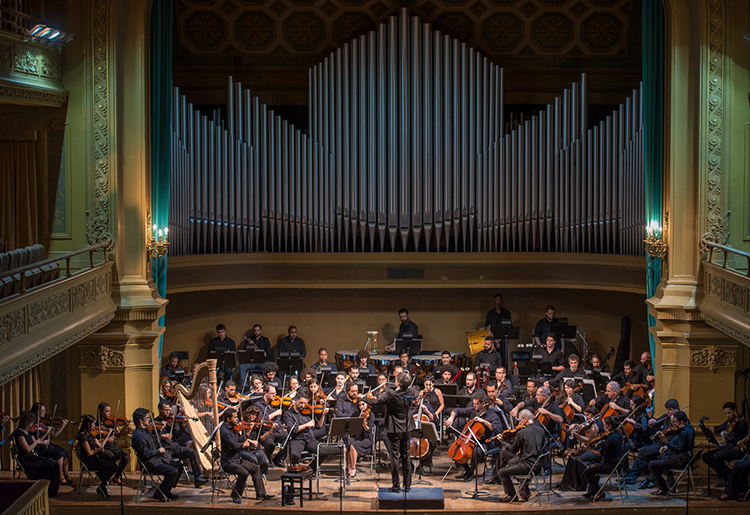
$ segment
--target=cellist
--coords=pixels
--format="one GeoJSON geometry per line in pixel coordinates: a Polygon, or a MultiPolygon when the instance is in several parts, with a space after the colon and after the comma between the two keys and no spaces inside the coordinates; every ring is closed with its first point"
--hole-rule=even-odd
{"type": "MultiPolygon", "coordinates": [[[[449,417],[445,422],[445,427],[450,427],[457,416],[464,417],[468,420],[467,427],[474,422],[482,423],[485,427],[484,438],[488,438],[502,432],[502,425],[500,419],[495,411],[489,409],[486,394],[482,391],[473,394],[471,407],[453,409],[449,417]]],[[[457,478],[469,482],[474,480],[474,469],[472,464],[473,460],[469,460],[465,463],[462,463],[464,470],[457,478]]],[[[476,447],[473,452],[478,452],[477,457],[481,459],[482,455],[482,451],[480,447],[476,447]]]]}

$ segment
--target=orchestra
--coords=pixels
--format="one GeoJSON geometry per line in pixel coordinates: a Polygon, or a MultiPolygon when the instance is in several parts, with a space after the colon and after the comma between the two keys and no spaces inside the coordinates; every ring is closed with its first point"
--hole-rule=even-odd
{"type": "MultiPolygon", "coordinates": [[[[564,463],[564,474],[554,488],[580,492],[593,503],[607,496],[599,485],[628,452],[634,457],[625,461],[623,485],[634,485],[645,476],[638,489],[654,488],[653,496],[666,496],[672,485],[668,470],[684,468],[691,459],[696,435],[687,413],[674,398],[665,401],[663,413],[653,413],[653,370],[650,353],[642,353],[639,364],[625,360],[620,372],[597,388],[583,384],[588,372],[605,373],[608,359],[594,353],[568,354],[562,367],[563,352],[556,347],[554,308],[548,305],[547,316],[538,323],[539,339],[545,342],[541,360],[552,363],[553,374],[518,377],[517,366],[510,375],[490,334],[473,361],[448,351],[434,352],[435,359],[416,359],[405,349],[397,359],[379,361],[368,349],[354,352],[345,367],[328,361],[328,350],[319,348],[317,363],[294,374],[282,371],[272,358],[262,365],[262,372],[244,378],[242,388],[219,366],[218,388],[202,381],[199,395],[186,401],[179,393],[194,382],[193,374],[185,376],[176,352],[169,352],[167,366],[161,367],[156,418],[147,408],[137,408],[129,421],[104,401],[97,406],[95,415],[83,414],[73,442],[81,461],[99,477],[96,492],[101,499],[111,497],[110,484],[123,484],[130,459],[125,437],[133,433],[130,445],[141,466],[164,477],[152,497],[165,503],[179,498],[174,492],[184,466],[189,467],[196,489],[206,485],[208,471],[195,438],[195,424],[209,432],[216,428],[210,390],[215,387],[220,426],[215,433],[221,450],[207,460],[218,461],[224,471],[237,477],[230,495],[232,502],[242,503],[246,481],[251,478],[258,500],[272,500],[277,473],[270,475],[272,468],[316,471],[318,464],[336,453],[342,455],[342,475],[355,479],[359,460],[384,444],[390,460],[391,493],[411,491],[413,473],[420,477],[432,473],[436,456],[461,472],[453,479],[469,483],[479,477],[486,485],[500,485],[499,502],[525,502],[532,496],[528,480],[516,486],[513,479],[526,477],[534,464],[537,474],[550,470],[554,458],[564,463]],[[361,432],[343,437],[328,436],[332,418],[363,418],[361,432]],[[439,433],[437,440],[411,430],[431,422],[439,433]],[[487,460],[488,480],[479,468],[487,460]],[[321,442],[339,443],[320,447],[321,442]]],[[[51,442],[70,422],[60,417],[48,417],[45,404],[37,403],[20,417],[12,437],[28,477],[50,479],[50,495],[68,482],[67,451],[51,442]]],[[[750,432],[734,401],[723,404],[726,421],[709,429],[722,443],[701,457],[717,476],[722,500],[740,499],[748,489],[750,432]]],[[[287,345],[299,350],[304,343],[290,326],[287,345]]],[[[488,315],[492,322],[507,311],[500,300],[488,315]]],[[[221,326],[216,347],[232,343],[221,326]]],[[[402,311],[402,325],[415,326],[402,311]]]]}

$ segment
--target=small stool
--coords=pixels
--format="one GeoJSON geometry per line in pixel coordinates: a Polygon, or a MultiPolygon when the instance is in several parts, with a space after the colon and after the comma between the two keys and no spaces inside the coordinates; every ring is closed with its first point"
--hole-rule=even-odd
{"type": "Polygon", "coordinates": [[[312,478],[314,474],[313,470],[307,469],[302,471],[296,472],[287,471],[281,475],[281,492],[282,498],[281,505],[285,506],[286,497],[284,494],[285,490],[285,486],[289,485],[294,490],[297,483],[299,486],[300,507],[303,507],[304,486],[303,485],[305,480],[308,480],[308,486],[309,500],[312,500],[312,478]]]}

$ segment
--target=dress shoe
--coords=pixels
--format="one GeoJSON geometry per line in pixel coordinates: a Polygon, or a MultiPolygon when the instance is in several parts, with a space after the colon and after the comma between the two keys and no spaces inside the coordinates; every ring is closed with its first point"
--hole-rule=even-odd
{"type": "Polygon", "coordinates": [[[411,488],[409,487],[404,487],[403,490],[405,492],[410,492],[411,490],[411,488]]]}
{"type": "Polygon", "coordinates": [[[400,493],[401,491],[401,490],[400,486],[391,486],[393,487],[389,487],[388,490],[393,493],[400,493]]]}
{"type": "Polygon", "coordinates": [[[501,483],[497,478],[493,477],[484,482],[484,484],[490,485],[497,484],[501,484],[501,483]]]}
{"type": "Polygon", "coordinates": [[[517,498],[515,499],[519,502],[527,502],[530,496],[530,494],[519,494],[517,498]]]}
{"type": "Polygon", "coordinates": [[[724,478],[719,478],[715,485],[716,488],[725,488],[727,485],[727,480],[724,478]]]}
{"type": "Polygon", "coordinates": [[[474,475],[465,475],[463,479],[464,482],[469,482],[474,481],[474,475]]]}
{"type": "Polygon", "coordinates": [[[204,477],[196,477],[194,481],[194,487],[199,488],[208,483],[209,479],[204,477]]]}
{"type": "Polygon", "coordinates": [[[509,495],[506,495],[503,497],[498,498],[499,502],[508,503],[513,499],[513,496],[509,495]]]}
{"type": "Polygon", "coordinates": [[[595,494],[595,492],[589,491],[585,492],[587,493],[582,494],[582,498],[583,497],[587,499],[591,499],[595,494]]]}
{"type": "Polygon", "coordinates": [[[634,485],[636,481],[635,478],[629,477],[630,476],[626,477],[620,482],[629,485],[634,485]]]}
{"type": "Polygon", "coordinates": [[[651,495],[657,496],[661,496],[666,497],[668,493],[668,490],[664,490],[661,489],[651,492],[651,495]]]}
{"type": "Polygon", "coordinates": [[[654,483],[651,481],[647,479],[645,479],[638,487],[639,490],[648,489],[653,487],[654,483]]]}
{"type": "Polygon", "coordinates": [[[718,499],[721,501],[734,500],[736,500],[729,495],[730,494],[723,493],[718,499]]]}
{"type": "Polygon", "coordinates": [[[178,500],[179,498],[179,496],[170,492],[165,494],[166,497],[171,500],[178,500]]]}
{"type": "Polygon", "coordinates": [[[97,487],[96,491],[98,496],[100,496],[105,499],[111,497],[111,494],[106,487],[106,485],[101,485],[97,487]]]}
{"type": "Polygon", "coordinates": [[[265,494],[263,495],[256,495],[256,499],[265,501],[266,500],[270,500],[275,498],[275,495],[271,494],[265,494]]]}
{"type": "Polygon", "coordinates": [[[594,499],[595,503],[596,502],[604,500],[606,497],[606,493],[603,491],[602,490],[594,499]]]}
{"type": "Polygon", "coordinates": [[[158,501],[161,502],[165,503],[170,501],[170,499],[169,499],[162,494],[160,493],[162,492],[157,491],[152,497],[158,501]]]}
{"type": "Polygon", "coordinates": [[[456,479],[462,479],[466,477],[467,472],[465,471],[462,472],[456,476],[456,479]]]}
{"type": "Polygon", "coordinates": [[[242,501],[241,497],[232,495],[231,498],[233,502],[237,504],[241,504],[242,502],[242,501]]]}

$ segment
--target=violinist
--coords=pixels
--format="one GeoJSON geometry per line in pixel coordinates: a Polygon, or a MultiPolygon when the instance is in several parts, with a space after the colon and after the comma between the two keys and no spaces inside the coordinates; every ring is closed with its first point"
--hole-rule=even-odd
{"type": "Polygon", "coordinates": [[[586,479],[583,473],[587,466],[600,460],[598,452],[588,445],[596,440],[597,433],[592,430],[595,413],[595,407],[587,406],[583,410],[584,421],[590,423],[586,430],[579,424],[571,425],[568,430],[569,436],[563,440],[563,446],[566,450],[567,462],[562,479],[556,486],[563,491],[585,491],[587,487],[586,479]],[[577,449],[574,447],[580,443],[584,444],[577,449]]]}
{"type": "MultiPolygon", "coordinates": [[[[302,451],[306,450],[314,455],[318,452],[319,440],[315,437],[314,432],[316,423],[305,392],[300,392],[295,398],[290,409],[286,410],[283,415],[283,421],[285,425],[292,434],[288,442],[288,448],[290,464],[295,465],[299,463],[302,451]]],[[[330,448],[324,447],[320,449],[321,456],[338,452],[335,448],[330,448]]],[[[310,468],[315,472],[317,465],[315,459],[310,463],[310,468]]]]}
{"type": "Polygon", "coordinates": [[[252,480],[256,493],[256,499],[261,500],[273,499],[275,495],[270,495],[266,492],[260,467],[252,462],[242,458],[239,452],[250,447],[250,443],[245,437],[241,430],[236,429],[239,425],[239,419],[235,408],[229,408],[222,416],[222,424],[219,431],[221,446],[221,466],[226,472],[237,475],[237,481],[233,486],[231,495],[232,501],[238,504],[242,504],[242,497],[248,477],[252,475],[252,480]]]}
{"type": "Polygon", "coordinates": [[[748,424],[746,420],[739,415],[737,405],[730,401],[723,404],[723,410],[727,420],[718,426],[709,428],[713,433],[717,433],[721,435],[722,446],[702,455],[702,458],[705,463],[716,471],[717,476],[719,480],[717,486],[720,487],[725,487],[731,471],[727,465],[728,462],[741,459],[745,456],[746,451],[738,447],[738,443],[748,435],[748,424]]]}
{"type": "Polygon", "coordinates": [[[165,402],[171,405],[174,401],[175,397],[174,383],[168,379],[164,377],[159,380],[159,402],[165,402]]]}
{"type": "MultiPolygon", "coordinates": [[[[586,467],[583,473],[588,486],[587,492],[583,494],[584,498],[591,499],[596,495],[599,488],[600,475],[611,473],[614,469],[622,456],[623,450],[623,443],[622,434],[617,430],[617,425],[613,417],[605,417],[603,423],[605,432],[602,436],[606,435],[599,450],[599,460],[595,463],[586,467]]],[[[604,499],[606,495],[603,490],[593,500],[598,501],[604,499]]]]}
{"type": "Polygon", "coordinates": [[[347,390],[345,400],[337,403],[334,417],[339,418],[355,417],[360,412],[358,405],[359,386],[355,383],[347,383],[347,390]]]}
{"type": "Polygon", "coordinates": [[[357,411],[352,415],[365,419],[361,433],[356,436],[350,436],[347,438],[346,447],[347,456],[348,476],[352,478],[356,477],[357,470],[356,467],[358,456],[365,455],[371,451],[373,446],[372,426],[373,420],[373,416],[372,411],[364,401],[356,400],[357,411]]]}
{"type": "MultiPolygon", "coordinates": [[[[282,418],[282,411],[279,398],[278,405],[274,405],[277,398],[277,392],[276,387],[272,384],[266,384],[263,388],[263,397],[254,404],[259,410],[261,422],[266,422],[279,423],[282,418]]],[[[282,464],[285,452],[281,451],[274,457],[273,454],[277,443],[283,443],[287,436],[287,432],[279,424],[269,433],[265,432],[259,438],[259,442],[270,462],[269,466],[273,468],[282,464]]]]}
{"type": "Polygon", "coordinates": [[[359,368],[356,366],[351,366],[349,369],[349,375],[347,379],[347,385],[352,384],[356,384],[362,389],[364,389],[364,381],[359,375],[359,368]]]}
{"type": "Polygon", "coordinates": [[[14,440],[17,448],[17,458],[30,480],[49,479],[48,495],[51,497],[56,495],[59,488],[61,475],[59,471],[59,464],[54,460],[50,458],[39,456],[37,452],[38,448],[45,445],[47,438],[46,432],[47,428],[36,427],[37,415],[29,410],[21,413],[17,421],[17,426],[10,438],[14,440]],[[44,436],[40,432],[45,432],[44,436]]]}
{"type": "Polygon", "coordinates": [[[248,448],[240,451],[240,456],[245,459],[259,466],[263,475],[265,475],[270,467],[270,462],[264,450],[260,445],[259,440],[260,436],[265,432],[273,429],[265,429],[260,419],[260,412],[257,406],[247,403],[243,403],[242,417],[240,421],[245,436],[249,444],[248,448]],[[251,436],[256,436],[255,440],[251,436]]]}
{"type": "MultiPolygon", "coordinates": [[[[638,454],[625,478],[625,483],[630,484],[635,484],[638,476],[647,471],[649,463],[659,457],[662,444],[658,441],[654,441],[645,446],[640,448],[638,454]]],[[[657,421],[653,418],[648,420],[648,426],[654,431],[665,431],[671,426],[673,417],[679,410],[679,402],[675,399],[669,399],[665,403],[666,414],[657,421]]],[[[639,486],[639,489],[646,489],[652,486],[653,482],[650,478],[646,478],[639,486]]]]}
{"type": "Polygon", "coordinates": [[[185,417],[182,413],[182,408],[176,405],[171,406],[165,403],[158,403],[158,410],[159,414],[155,417],[154,421],[161,424],[164,432],[171,434],[171,440],[176,443],[193,449],[190,433],[185,429],[185,417]]]}
{"type": "Polygon", "coordinates": [[[106,452],[102,442],[97,436],[99,433],[96,427],[96,419],[90,415],[84,413],[76,440],[81,460],[90,470],[96,470],[101,483],[97,488],[97,494],[104,498],[112,496],[107,487],[108,481],[118,472],[118,466],[116,461],[106,456],[106,452]]]}
{"type": "MultiPolygon", "coordinates": [[[[544,449],[546,433],[529,409],[523,409],[518,416],[520,429],[514,438],[509,449],[503,449],[497,455],[493,471],[493,479],[490,483],[502,483],[506,497],[499,499],[501,502],[509,502],[516,496],[516,491],[512,481],[513,476],[525,476],[531,468],[544,449]]],[[[520,486],[519,501],[524,502],[530,497],[529,484],[525,483],[520,486]]]]}
{"type": "Polygon", "coordinates": [[[403,472],[403,483],[405,491],[410,491],[411,481],[411,464],[409,444],[409,432],[415,428],[414,420],[410,415],[411,399],[415,397],[415,392],[410,386],[412,377],[407,373],[401,373],[397,378],[397,388],[383,393],[377,398],[360,397],[365,403],[371,406],[382,405],[386,406],[385,425],[385,431],[388,437],[387,444],[390,457],[390,465],[392,480],[392,485],[388,490],[394,493],[400,493],[399,466],[400,462],[403,472]]]}
{"type": "Polygon", "coordinates": [[[159,435],[161,447],[167,449],[172,456],[181,459],[188,460],[192,472],[194,477],[194,487],[199,488],[208,481],[203,475],[203,471],[197,457],[196,451],[178,443],[174,431],[178,424],[175,419],[170,413],[170,406],[165,404],[160,403],[158,408],[160,415],[153,420],[161,425],[161,429],[155,428],[156,433],[159,435]]]}
{"type": "Polygon", "coordinates": [[[165,366],[161,368],[159,373],[160,377],[166,378],[172,381],[176,381],[178,372],[181,374],[185,374],[185,370],[179,366],[179,356],[175,351],[171,351],[168,357],[168,362],[165,366]]]}
{"type": "Polygon", "coordinates": [[[452,357],[450,351],[444,350],[441,355],[441,361],[435,369],[433,373],[435,379],[439,379],[441,376],[443,368],[449,368],[451,373],[451,378],[458,374],[459,370],[452,362],[452,357]]]}
{"type": "Polygon", "coordinates": [[[654,460],[649,463],[650,474],[654,477],[659,490],[652,492],[652,495],[661,496],[666,496],[669,490],[662,473],[667,470],[674,469],[682,469],[687,465],[691,457],[694,444],[695,433],[693,427],[689,423],[687,415],[684,412],[680,411],[673,415],[673,425],[677,430],[677,435],[669,441],[661,432],[657,433],[658,440],[662,445],[659,451],[660,455],[654,460]]]}
{"type": "Polygon", "coordinates": [[[48,417],[46,408],[44,404],[37,402],[32,405],[31,412],[36,416],[35,423],[39,426],[47,426],[46,434],[41,431],[36,431],[39,442],[35,450],[36,454],[42,457],[51,459],[58,464],[59,479],[60,485],[67,486],[74,486],[68,477],[68,452],[60,446],[51,443],[51,439],[59,436],[69,422],[67,419],[61,419],[54,421],[48,417]],[[53,422],[58,422],[57,424],[53,424],[53,422]]]}
{"type": "Polygon", "coordinates": [[[376,373],[374,366],[370,363],[368,363],[370,355],[367,350],[362,349],[358,351],[356,358],[357,359],[356,366],[360,369],[366,369],[370,375],[375,375],[376,373]]]}
{"type": "Polygon", "coordinates": [[[278,365],[273,362],[266,362],[263,367],[263,384],[270,384],[274,385],[277,390],[281,388],[281,381],[277,374],[279,370],[278,365]]]}
{"type": "Polygon", "coordinates": [[[644,400],[638,395],[633,395],[630,401],[631,412],[613,417],[618,425],[629,426],[633,429],[626,438],[625,447],[626,451],[636,450],[650,443],[650,433],[648,425],[648,417],[645,409],[644,400]]]}
{"type": "Polygon", "coordinates": [[[314,369],[310,367],[307,367],[300,372],[300,377],[302,381],[302,387],[306,387],[311,380],[316,379],[316,373],[314,369]]]}
{"type": "MultiPolygon", "coordinates": [[[[479,391],[474,394],[471,407],[453,409],[450,414],[449,418],[445,422],[446,426],[451,426],[457,417],[463,417],[468,420],[467,424],[473,422],[477,422],[485,426],[485,431],[484,436],[488,438],[502,432],[502,427],[501,422],[496,412],[487,409],[488,405],[486,394],[482,391],[479,391]]],[[[464,470],[456,478],[469,482],[474,480],[474,470],[472,461],[471,460],[461,464],[464,470]]],[[[482,451],[480,447],[476,447],[473,451],[481,461],[482,451]]]]}
{"type": "Polygon", "coordinates": [[[179,498],[176,494],[172,494],[172,489],[177,485],[182,471],[182,464],[178,461],[173,459],[170,453],[158,441],[154,431],[154,426],[149,427],[151,421],[148,410],[144,408],[137,408],[133,414],[133,422],[137,427],[133,434],[131,445],[139,459],[149,472],[164,476],[162,483],[158,486],[153,498],[161,502],[168,502],[179,498]]]}
{"type": "Polygon", "coordinates": [[[299,378],[296,376],[291,376],[289,379],[289,390],[283,399],[294,399],[297,393],[301,386],[299,378]]]}
{"type": "Polygon", "coordinates": [[[111,406],[103,401],[97,408],[97,421],[101,434],[106,430],[109,435],[109,429],[114,429],[106,440],[102,442],[105,451],[104,455],[116,462],[118,466],[115,474],[112,478],[112,482],[116,484],[120,484],[123,472],[130,461],[130,455],[114,442],[116,438],[122,436],[125,431],[129,429],[129,423],[126,419],[116,420],[112,413],[111,406]],[[111,421],[113,428],[107,428],[108,422],[105,426],[105,421],[111,421]],[[120,425],[125,421],[128,425],[120,425]]]}
{"type": "MultiPolygon", "coordinates": [[[[623,365],[623,371],[613,376],[612,380],[617,382],[621,385],[625,386],[629,383],[632,385],[645,384],[645,380],[642,380],[641,375],[636,370],[635,363],[631,360],[627,360],[623,365]]],[[[626,393],[630,396],[632,390],[626,393]]]]}
{"type": "Polygon", "coordinates": [[[331,389],[326,398],[329,403],[337,403],[339,399],[346,396],[346,390],[347,376],[345,372],[341,371],[336,374],[335,381],[337,382],[335,387],[331,389]]]}
{"type": "Polygon", "coordinates": [[[249,397],[262,396],[263,394],[263,381],[261,375],[254,374],[251,378],[249,382],[249,394],[248,392],[249,397]]]}
{"type": "Polygon", "coordinates": [[[504,430],[510,427],[509,423],[509,419],[505,410],[507,408],[509,413],[511,405],[509,401],[504,401],[501,396],[498,395],[497,384],[494,380],[488,383],[486,390],[489,405],[488,408],[496,413],[500,419],[504,430]]]}
{"type": "Polygon", "coordinates": [[[501,366],[495,369],[494,377],[498,390],[498,395],[501,397],[508,398],[513,395],[513,386],[511,380],[507,378],[507,372],[506,368],[501,366]]]}
{"type": "Polygon", "coordinates": [[[241,400],[241,394],[237,390],[236,383],[232,380],[227,380],[225,384],[223,392],[219,395],[217,400],[221,403],[228,406],[235,406],[239,404],[241,400]]]}

